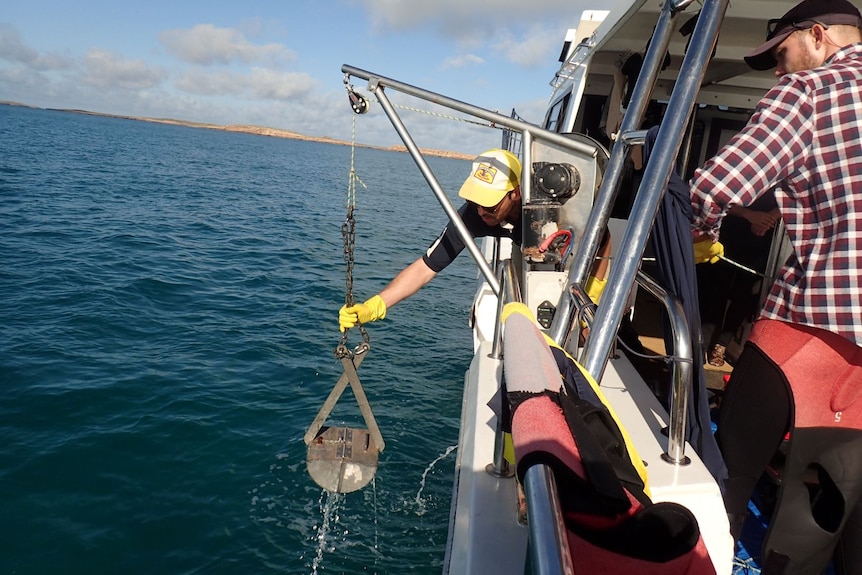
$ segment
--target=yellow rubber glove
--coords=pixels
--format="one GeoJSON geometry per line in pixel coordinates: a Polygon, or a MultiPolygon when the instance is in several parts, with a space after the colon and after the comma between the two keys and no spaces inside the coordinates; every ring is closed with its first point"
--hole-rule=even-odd
{"type": "Polygon", "coordinates": [[[718,241],[713,242],[709,237],[697,241],[693,243],[694,253],[694,260],[696,264],[705,263],[715,263],[719,261],[719,257],[724,255],[724,246],[718,241]]]}
{"type": "Polygon", "coordinates": [[[605,287],[607,280],[589,276],[586,286],[586,293],[591,299],[593,303],[598,304],[602,293],[605,287]]]}
{"type": "Polygon", "coordinates": [[[379,295],[376,295],[361,304],[356,304],[350,307],[343,305],[339,312],[339,317],[340,331],[344,332],[346,330],[353,327],[359,323],[366,323],[380,319],[385,319],[387,308],[385,303],[379,295]]]}

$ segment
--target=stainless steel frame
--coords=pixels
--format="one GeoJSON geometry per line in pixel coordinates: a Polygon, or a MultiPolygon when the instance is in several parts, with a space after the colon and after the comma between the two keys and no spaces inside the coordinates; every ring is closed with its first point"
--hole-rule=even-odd
{"type": "MultiPolygon", "coordinates": [[[[636,281],[647,240],[695,103],[695,99],[728,4],[728,0],[705,0],[652,154],[632,209],[629,224],[620,242],[619,255],[612,266],[604,293],[581,357],[586,370],[599,382],[608,362],[629,294],[636,281]]],[[[652,90],[673,29],[674,18],[691,0],[667,1],[663,7],[627,112],[623,119],[618,141],[614,147],[592,212],[569,274],[570,289],[562,294],[550,333],[558,343],[565,344],[576,321],[573,292],[583,299],[582,286],[597,252],[603,231],[607,225],[631,145],[640,135],[638,130],[651,96],[652,90]]],[[[476,117],[523,134],[523,153],[529,157],[532,139],[540,139],[581,154],[597,155],[595,148],[528,123],[344,64],[342,73],[366,80],[446,213],[453,223],[487,282],[503,303],[515,295],[505,293],[498,279],[470,235],[385,93],[388,88],[476,117]]],[[[535,574],[567,573],[571,563],[552,470],[537,464],[526,473],[524,481],[530,515],[532,570],[535,574]]],[[[690,362],[686,374],[685,345],[675,351],[683,358],[675,368],[675,397],[671,412],[671,435],[666,460],[674,464],[684,464],[685,394],[691,381],[690,362]]],[[[666,300],[679,341],[686,338],[677,302],[666,300]]],[[[662,299],[667,299],[649,278],[642,278],[641,284],[662,299]]],[[[529,167],[531,158],[525,156],[523,163],[529,167]]],[[[529,187],[530,177],[521,183],[529,187]]]]}

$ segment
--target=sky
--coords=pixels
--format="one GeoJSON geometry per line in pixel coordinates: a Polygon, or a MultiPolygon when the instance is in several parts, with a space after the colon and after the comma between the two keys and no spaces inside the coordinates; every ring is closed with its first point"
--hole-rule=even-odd
{"type": "MultiPolygon", "coordinates": [[[[370,111],[353,119],[341,69],[343,63],[506,115],[514,108],[527,122],[541,122],[567,28],[576,27],[582,11],[598,5],[590,0],[310,0],[123,0],[29,0],[6,3],[0,10],[0,99],[46,108],[81,109],[100,113],[173,119],[218,124],[252,124],[373,145],[394,146],[402,143],[380,106],[367,91],[367,82],[354,77],[349,83],[360,93],[372,97],[370,111]]],[[[500,144],[500,131],[444,117],[452,112],[386,91],[418,146],[474,154],[500,144]],[[436,116],[399,107],[436,112],[436,116]]]]}

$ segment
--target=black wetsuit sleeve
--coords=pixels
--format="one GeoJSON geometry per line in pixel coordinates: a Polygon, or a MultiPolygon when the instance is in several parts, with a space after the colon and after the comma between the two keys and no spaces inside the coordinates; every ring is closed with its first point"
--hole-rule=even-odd
{"type": "MultiPolygon", "coordinates": [[[[423,256],[423,260],[433,272],[440,272],[452,262],[464,249],[465,245],[458,234],[454,225],[450,222],[438,237],[429,247],[423,256]]],[[[512,237],[512,231],[498,226],[489,226],[481,219],[476,208],[469,203],[465,203],[459,208],[458,212],[464,222],[466,228],[473,238],[489,236],[502,237],[512,237]]]]}

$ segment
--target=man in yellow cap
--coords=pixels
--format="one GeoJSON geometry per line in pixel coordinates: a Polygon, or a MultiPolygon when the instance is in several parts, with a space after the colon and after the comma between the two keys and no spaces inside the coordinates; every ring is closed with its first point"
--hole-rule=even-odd
{"type": "MultiPolygon", "coordinates": [[[[520,245],[522,236],[521,223],[521,191],[520,187],[521,165],[517,157],[503,149],[491,149],[474,158],[470,174],[458,193],[467,202],[457,210],[467,229],[474,238],[487,236],[511,238],[514,243],[520,245]]],[[[365,323],[385,318],[388,308],[413,295],[453,261],[466,246],[451,222],[422,256],[404,269],[378,294],[364,302],[351,306],[343,306],[338,314],[341,332],[355,326],[358,322],[365,323]]]]}

